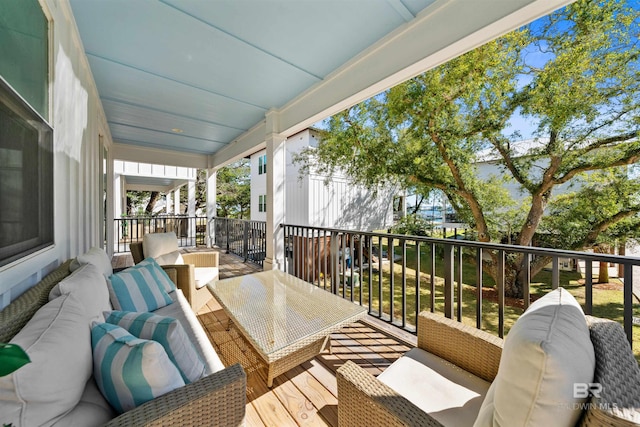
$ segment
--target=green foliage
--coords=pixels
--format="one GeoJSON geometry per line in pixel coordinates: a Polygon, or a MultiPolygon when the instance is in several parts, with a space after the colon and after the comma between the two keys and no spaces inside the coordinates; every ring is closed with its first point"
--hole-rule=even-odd
{"type": "Polygon", "coordinates": [[[248,159],[242,159],[217,171],[217,216],[232,218],[246,219],[250,217],[250,167],[248,159]]]}
{"type": "Polygon", "coordinates": [[[30,358],[28,356],[20,346],[13,344],[0,343],[0,377],[10,374],[21,367],[30,362],[30,358]]]}
{"type": "MultiPolygon", "coordinates": [[[[625,175],[627,167],[640,159],[640,53],[639,44],[640,12],[624,2],[579,0],[565,8],[437,67],[329,119],[327,134],[317,149],[306,150],[303,157],[306,166],[326,173],[341,168],[357,181],[372,187],[380,183],[393,182],[422,192],[434,188],[443,191],[461,216],[475,228],[480,241],[499,241],[505,233],[513,231],[517,244],[531,245],[541,229],[546,239],[564,249],[581,249],[615,236],[636,237],[639,230],[634,226],[640,207],[637,203],[627,203],[634,193],[638,178],[610,178],[606,191],[590,184],[560,198],[554,188],[571,185],[586,174],[600,175],[600,171],[618,169],[617,176],[625,175]],[[536,124],[535,139],[527,144],[513,143],[522,138],[518,131],[508,131],[510,122],[518,114],[536,124]],[[502,182],[478,175],[478,165],[489,160],[501,165],[508,179],[502,182]],[[599,199],[617,198],[615,202],[598,204],[598,214],[590,217],[588,200],[597,194],[599,199]],[[509,204],[504,192],[509,181],[525,196],[509,204]]],[[[514,283],[507,284],[507,294],[517,295],[521,260],[512,260],[510,267],[516,271],[514,283]]]]}
{"type": "Polygon", "coordinates": [[[410,235],[417,236],[427,236],[431,234],[432,228],[428,220],[420,216],[415,214],[403,216],[398,223],[392,229],[393,233],[410,235]]]}

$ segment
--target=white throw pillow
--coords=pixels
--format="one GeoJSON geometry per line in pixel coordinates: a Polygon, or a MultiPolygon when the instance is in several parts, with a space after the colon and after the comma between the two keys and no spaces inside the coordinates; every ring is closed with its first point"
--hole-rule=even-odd
{"type": "Polygon", "coordinates": [[[95,265],[91,264],[85,264],[52,288],[49,294],[49,301],[63,295],[74,293],[82,304],[87,314],[88,320],[102,320],[102,313],[111,309],[107,284],[107,280],[95,265]]]}
{"type": "Polygon", "coordinates": [[[70,265],[70,271],[73,272],[82,266],[88,264],[93,264],[98,268],[105,277],[109,277],[113,272],[111,261],[105,250],[99,247],[92,247],[85,253],[77,257],[70,265]]]}
{"type": "Polygon", "coordinates": [[[94,376],[99,389],[116,411],[122,413],[175,389],[185,385],[183,380],[175,365],[170,361],[163,347],[158,342],[136,338],[121,327],[105,323],[99,323],[95,322],[91,330],[91,343],[93,350],[94,376]]]}
{"type": "Polygon", "coordinates": [[[17,426],[33,426],[48,425],[75,407],[80,400],[86,383],[92,372],[90,326],[81,302],[72,293],[57,298],[41,307],[24,327],[11,341],[24,349],[32,361],[11,374],[0,378],[0,422],[17,426]]]}
{"type": "Polygon", "coordinates": [[[133,335],[139,338],[157,341],[163,346],[169,358],[176,366],[187,384],[198,380],[206,375],[206,367],[179,321],[171,317],[161,316],[151,313],[144,313],[117,311],[103,313],[107,323],[117,325],[125,329],[133,335]]]}
{"type": "Polygon", "coordinates": [[[184,260],[179,250],[177,250],[166,254],[154,258],[159,265],[184,265],[184,260]]]}
{"type": "Polygon", "coordinates": [[[118,273],[113,274],[108,281],[108,285],[112,306],[117,310],[143,312],[149,312],[173,303],[166,289],[171,281],[162,268],[156,264],[153,259],[149,258],[133,267],[130,267],[118,273]]]}
{"type": "Polygon", "coordinates": [[[584,313],[574,297],[563,288],[558,288],[533,303],[529,308],[516,322],[506,337],[497,375],[483,403],[475,426],[574,426],[581,415],[581,406],[587,399],[574,396],[574,384],[584,384],[592,382],[595,368],[595,355],[584,313]]]}
{"type": "Polygon", "coordinates": [[[145,258],[149,257],[156,258],[169,253],[179,250],[177,237],[174,232],[167,232],[165,233],[151,233],[143,235],[143,251],[145,258]]]}

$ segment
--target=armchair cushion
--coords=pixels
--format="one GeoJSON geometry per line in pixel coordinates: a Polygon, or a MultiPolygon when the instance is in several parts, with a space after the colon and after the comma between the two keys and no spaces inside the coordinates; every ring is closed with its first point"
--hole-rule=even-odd
{"type": "Polygon", "coordinates": [[[490,383],[472,374],[441,358],[419,348],[413,348],[387,368],[378,378],[381,382],[385,384],[443,425],[472,426],[476,418],[488,389],[490,383]]]}
{"type": "Polygon", "coordinates": [[[195,275],[195,288],[200,289],[202,288],[212,281],[218,278],[219,272],[217,267],[196,267],[194,271],[195,275]]]}
{"type": "Polygon", "coordinates": [[[560,287],[533,303],[525,313],[514,324],[505,341],[498,372],[475,425],[539,425],[574,426],[580,417],[582,405],[586,402],[586,398],[576,397],[573,385],[579,383],[586,384],[592,382],[595,366],[595,357],[585,316],[580,306],[572,295],[560,287]]]}
{"type": "Polygon", "coordinates": [[[179,251],[177,236],[174,232],[167,232],[163,233],[151,233],[143,235],[143,242],[142,244],[144,256],[149,257],[156,258],[172,252],[179,251]]]}

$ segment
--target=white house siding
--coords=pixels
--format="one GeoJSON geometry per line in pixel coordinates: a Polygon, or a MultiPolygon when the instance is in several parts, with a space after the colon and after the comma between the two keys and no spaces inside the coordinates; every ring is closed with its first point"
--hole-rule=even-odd
{"type": "Polygon", "coordinates": [[[251,206],[250,204],[251,214],[251,220],[266,221],[266,212],[259,212],[259,195],[266,195],[267,191],[266,173],[260,174],[258,170],[259,162],[259,157],[266,154],[266,150],[261,150],[261,151],[250,156],[250,175],[251,181],[250,196],[251,206]]]}
{"type": "Polygon", "coordinates": [[[41,0],[46,14],[51,19],[50,30],[50,114],[49,121],[54,131],[54,245],[0,268],[0,308],[5,306],[68,258],[74,257],[95,245],[100,246],[102,201],[100,166],[101,160],[100,133],[104,144],[108,149],[111,145],[111,138],[86,57],[83,53],[68,1],[52,0],[41,0]]]}
{"type": "MultiPolygon", "coordinates": [[[[307,129],[288,138],[286,142],[286,177],[285,181],[286,199],[285,203],[286,207],[285,218],[286,223],[294,225],[306,225],[367,231],[389,228],[393,223],[392,203],[395,189],[381,189],[376,195],[362,187],[354,185],[342,174],[335,174],[325,185],[325,176],[309,175],[300,176],[299,165],[293,162],[294,155],[309,146],[316,147],[319,140],[319,132],[313,129],[307,129]]],[[[251,218],[257,220],[266,220],[266,214],[258,212],[258,195],[266,193],[266,175],[258,175],[258,158],[266,152],[261,151],[251,156],[251,218]]]]}

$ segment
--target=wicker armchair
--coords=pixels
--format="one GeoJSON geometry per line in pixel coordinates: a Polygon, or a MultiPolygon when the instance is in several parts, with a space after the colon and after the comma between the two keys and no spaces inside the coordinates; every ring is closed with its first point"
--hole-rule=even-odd
{"type": "MultiPolygon", "coordinates": [[[[584,426],[623,426],[640,425],[640,370],[621,326],[617,322],[587,316],[591,338],[595,350],[596,362],[594,382],[602,385],[603,392],[599,398],[594,398],[586,407],[579,425],[584,426]]],[[[442,425],[412,403],[353,362],[349,361],[337,371],[338,397],[338,423],[340,427],[361,426],[439,426],[442,425]]],[[[502,352],[503,340],[493,335],[433,313],[423,312],[418,317],[418,347],[436,355],[490,382],[494,379],[497,373],[502,352]]]]}
{"type": "MultiPolygon", "coordinates": [[[[206,268],[219,266],[219,256],[218,252],[195,252],[181,254],[185,264],[178,264],[162,265],[163,268],[175,282],[178,288],[180,288],[191,305],[193,311],[197,313],[212,297],[205,284],[199,285],[196,279],[196,269],[202,267],[206,268]]],[[[130,249],[135,265],[145,259],[142,242],[134,242],[130,244],[130,249]]]]}

